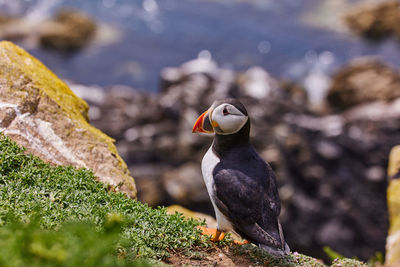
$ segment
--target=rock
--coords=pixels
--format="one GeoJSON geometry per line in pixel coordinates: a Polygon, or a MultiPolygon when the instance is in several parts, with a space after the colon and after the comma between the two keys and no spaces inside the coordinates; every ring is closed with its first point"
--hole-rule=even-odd
{"type": "Polygon", "coordinates": [[[389,158],[388,173],[388,177],[393,180],[399,178],[400,178],[400,146],[396,146],[391,150],[389,158]]]}
{"type": "Polygon", "coordinates": [[[285,94],[285,98],[287,98],[291,100],[290,102],[294,103],[297,106],[301,106],[305,107],[308,106],[309,102],[308,95],[306,89],[295,83],[290,81],[288,81],[284,80],[280,82],[280,84],[285,94]]]}
{"type": "Polygon", "coordinates": [[[338,239],[343,240],[341,241],[347,243],[353,239],[354,239],[354,235],[353,231],[350,230],[342,220],[342,222],[334,218],[329,221],[324,225],[321,228],[318,232],[318,239],[321,240],[322,244],[328,244],[334,242],[338,239]]]}
{"type": "Polygon", "coordinates": [[[383,266],[388,267],[396,267],[400,266],[400,260],[398,261],[397,261],[393,263],[389,264],[390,263],[385,263],[385,265],[383,266]]]}
{"type": "Polygon", "coordinates": [[[387,192],[387,200],[389,215],[390,226],[386,242],[386,253],[385,264],[394,264],[400,261],[400,178],[400,146],[396,146],[390,151],[388,173],[389,180],[389,184],[387,192]]]}
{"type": "Polygon", "coordinates": [[[390,1],[386,1],[379,3],[370,3],[366,5],[361,5],[356,7],[345,17],[345,21],[351,30],[360,35],[372,40],[380,40],[392,36],[400,37],[400,3],[395,0],[390,1]]]}
{"type": "Polygon", "coordinates": [[[335,144],[331,142],[325,141],[327,140],[323,140],[319,142],[318,141],[316,148],[317,153],[318,153],[324,158],[330,160],[338,159],[342,154],[342,152],[338,145],[335,144]]]}
{"type": "MultiPolygon", "coordinates": [[[[154,207],[162,205],[167,205],[167,198],[165,190],[162,184],[162,175],[171,168],[165,165],[160,164],[156,166],[156,168],[154,164],[137,164],[131,165],[130,172],[134,175],[136,184],[138,189],[137,199],[141,202],[146,203],[150,206],[154,207]]],[[[118,150],[121,151],[121,149],[118,150]]],[[[120,155],[123,156],[123,154],[120,155]]]]}
{"type": "Polygon", "coordinates": [[[366,174],[365,175],[368,180],[374,182],[378,182],[382,181],[385,177],[385,170],[380,166],[371,166],[366,170],[366,174]]]}
{"type": "Polygon", "coordinates": [[[120,191],[133,198],[137,195],[134,180],[130,175],[126,165],[117,152],[112,139],[88,123],[88,107],[87,103],[73,94],[66,84],[59,79],[39,61],[17,46],[9,42],[3,41],[0,45],[0,105],[1,131],[19,144],[27,148],[27,151],[40,157],[44,160],[55,164],[72,165],[80,168],[83,167],[91,169],[99,180],[109,185],[113,190],[120,191]]]}
{"type": "Polygon", "coordinates": [[[53,19],[42,24],[41,25],[39,31],[40,36],[39,39],[42,46],[62,51],[72,51],[86,46],[93,37],[94,37],[96,29],[96,23],[85,14],[75,10],[64,9],[59,11],[53,19]]]}
{"type": "Polygon", "coordinates": [[[391,119],[389,120],[394,120],[400,116],[400,98],[398,98],[387,104],[385,101],[375,101],[370,103],[359,105],[349,110],[342,115],[350,120],[368,120],[379,121],[386,120],[391,119]]]}
{"type": "Polygon", "coordinates": [[[16,17],[4,16],[0,17],[0,39],[23,42],[27,47],[37,47],[38,45],[63,52],[69,52],[77,50],[89,44],[89,42],[95,38],[97,43],[110,43],[109,37],[116,39],[120,38],[118,32],[105,25],[98,26],[95,21],[90,18],[84,13],[76,10],[68,9],[61,9],[54,17],[46,20],[30,20],[24,17],[16,17]]]}
{"type": "Polygon", "coordinates": [[[20,17],[3,15],[0,19],[0,38],[4,40],[19,41],[25,39],[27,43],[34,43],[37,41],[31,39],[36,39],[35,35],[35,31],[33,29],[36,24],[34,23],[30,23],[26,22],[20,17]]]}
{"type": "Polygon", "coordinates": [[[332,85],[329,89],[327,99],[331,106],[338,110],[342,110],[359,105],[360,104],[370,102],[377,100],[390,101],[400,96],[400,74],[389,67],[378,61],[367,59],[357,59],[341,69],[339,72],[334,75],[332,85]]]}
{"type": "Polygon", "coordinates": [[[9,15],[5,14],[0,14],[0,26],[6,24],[10,23],[16,20],[16,17],[14,16],[9,15]]]}
{"type": "Polygon", "coordinates": [[[149,206],[153,206],[153,207],[157,206],[161,203],[163,203],[164,191],[163,193],[164,190],[160,181],[160,179],[157,179],[157,176],[152,176],[147,178],[147,179],[142,177],[144,176],[139,176],[140,178],[136,180],[137,188],[139,188],[138,194],[137,196],[139,201],[143,203],[147,203],[149,206]]]}
{"type": "Polygon", "coordinates": [[[259,67],[252,67],[242,74],[238,76],[237,81],[239,87],[243,89],[244,95],[257,99],[262,99],[266,97],[271,97],[278,92],[278,86],[279,86],[278,82],[274,79],[263,69],[259,67]]]}

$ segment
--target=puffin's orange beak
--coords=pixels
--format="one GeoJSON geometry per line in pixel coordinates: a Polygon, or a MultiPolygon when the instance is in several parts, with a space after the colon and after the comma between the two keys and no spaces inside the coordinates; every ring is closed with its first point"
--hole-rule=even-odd
{"type": "Polygon", "coordinates": [[[213,131],[211,130],[205,129],[204,124],[205,118],[208,117],[210,109],[201,114],[197,119],[192,129],[192,132],[195,133],[213,133],[213,131]]]}

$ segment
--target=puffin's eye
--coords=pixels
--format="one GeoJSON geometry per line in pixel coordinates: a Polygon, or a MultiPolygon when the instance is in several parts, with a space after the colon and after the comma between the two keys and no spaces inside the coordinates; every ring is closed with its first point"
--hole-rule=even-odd
{"type": "Polygon", "coordinates": [[[224,117],[225,116],[229,114],[228,109],[227,111],[227,107],[224,107],[223,112],[224,117]]]}

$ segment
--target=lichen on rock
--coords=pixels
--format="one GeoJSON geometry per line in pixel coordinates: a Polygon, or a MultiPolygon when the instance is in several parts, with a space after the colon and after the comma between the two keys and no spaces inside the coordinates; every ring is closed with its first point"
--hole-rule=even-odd
{"type": "Polygon", "coordinates": [[[400,146],[395,146],[391,151],[389,158],[388,175],[390,180],[387,192],[387,199],[388,205],[390,226],[389,231],[386,242],[386,263],[389,264],[400,263],[400,178],[400,146]]]}
{"type": "Polygon", "coordinates": [[[135,184],[124,161],[120,158],[114,144],[114,140],[89,124],[88,119],[88,104],[72,92],[69,87],[39,61],[11,42],[3,41],[0,44],[0,120],[1,131],[19,144],[27,148],[27,151],[36,155],[47,161],[55,164],[72,165],[91,169],[99,180],[111,186],[114,190],[123,192],[132,198],[136,197],[136,189],[135,184]]]}

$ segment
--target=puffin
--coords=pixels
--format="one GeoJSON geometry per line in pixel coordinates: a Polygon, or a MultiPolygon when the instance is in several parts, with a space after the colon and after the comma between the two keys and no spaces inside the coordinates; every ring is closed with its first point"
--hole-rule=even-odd
{"type": "Polygon", "coordinates": [[[275,175],[270,165],[261,158],[249,141],[250,133],[250,118],[244,105],[237,99],[229,98],[215,101],[210,108],[199,116],[192,129],[192,133],[214,133],[214,139],[211,146],[202,159],[201,168],[204,181],[215,212],[217,227],[212,241],[219,240],[221,233],[231,231],[239,235],[247,241],[257,245],[271,255],[280,257],[289,254],[290,249],[285,241],[281,225],[278,218],[281,209],[281,205],[275,175]]]}

